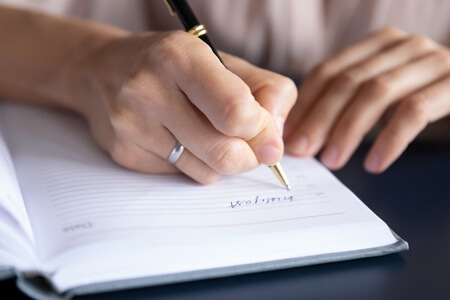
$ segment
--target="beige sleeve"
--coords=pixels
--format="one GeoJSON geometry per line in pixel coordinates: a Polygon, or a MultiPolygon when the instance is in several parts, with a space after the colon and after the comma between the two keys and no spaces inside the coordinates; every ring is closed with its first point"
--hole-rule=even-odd
{"type": "MultiPolygon", "coordinates": [[[[243,57],[257,65],[298,78],[325,57],[346,46],[362,38],[370,32],[388,25],[397,26],[409,32],[425,34],[443,45],[450,46],[450,1],[428,0],[267,0],[188,0],[200,19],[207,27],[210,37],[219,49],[243,57]]],[[[135,32],[147,30],[168,30],[181,29],[179,22],[170,16],[163,0],[0,0],[0,4],[7,4],[43,10],[56,14],[73,16],[110,24],[135,32]]]]}

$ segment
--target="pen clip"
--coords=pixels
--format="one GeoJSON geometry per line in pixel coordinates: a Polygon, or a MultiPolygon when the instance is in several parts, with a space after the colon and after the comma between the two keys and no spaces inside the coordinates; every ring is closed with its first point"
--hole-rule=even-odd
{"type": "Polygon", "coordinates": [[[173,18],[174,17],[177,15],[176,11],[169,0],[164,0],[164,1],[166,5],[169,10],[169,11],[173,18]]]}

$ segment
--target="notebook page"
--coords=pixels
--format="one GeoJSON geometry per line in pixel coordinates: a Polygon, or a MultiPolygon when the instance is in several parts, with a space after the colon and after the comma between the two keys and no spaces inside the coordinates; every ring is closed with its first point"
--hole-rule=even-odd
{"type": "Polygon", "coordinates": [[[55,277],[61,289],[104,280],[163,274],[285,258],[382,246],[396,241],[385,224],[377,217],[315,160],[285,157],[283,163],[292,185],[291,192],[282,188],[268,167],[263,166],[242,175],[225,177],[213,185],[202,186],[181,175],[144,175],[126,170],[118,166],[96,147],[85,124],[72,115],[23,106],[9,106],[7,124],[14,129],[15,135],[9,142],[25,200],[36,235],[40,255],[50,271],[57,271],[55,277]],[[88,267],[94,264],[97,272],[88,267]]]}
{"type": "MultiPolygon", "coordinates": [[[[32,233],[27,214],[17,179],[15,171],[9,151],[6,145],[1,123],[2,117],[1,110],[0,112],[0,207],[6,211],[10,216],[13,222],[16,222],[19,227],[23,227],[23,230],[30,240],[32,240],[32,233]]],[[[2,106],[0,102],[0,111],[2,106]]]]}
{"type": "Polygon", "coordinates": [[[4,139],[1,121],[1,112],[0,115],[0,265],[29,266],[28,262],[28,258],[33,257],[33,236],[25,207],[22,198],[11,157],[4,139]]]}

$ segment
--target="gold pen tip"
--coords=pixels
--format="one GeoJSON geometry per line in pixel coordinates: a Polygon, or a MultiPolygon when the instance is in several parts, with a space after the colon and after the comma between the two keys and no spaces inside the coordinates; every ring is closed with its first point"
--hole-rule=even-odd
{"type": "Polygon", "coordinates": [[[288,191],[292,188],[291,187],[289,184],[286,184],[286,187],[288,191]]]}

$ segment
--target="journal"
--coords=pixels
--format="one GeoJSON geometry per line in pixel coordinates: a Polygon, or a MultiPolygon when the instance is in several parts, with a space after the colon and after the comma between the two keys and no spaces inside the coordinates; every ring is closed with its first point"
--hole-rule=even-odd
{"type": "Polygon", "coordinates": [[[0,103],[0,278],[17,277],[18,287],[36,298],[47,298],[53,295],[69,298],[75,295],[110,290],[170,283],[248,273],[389,254],[408,249],[407,243],[400,238],[359,199],[316,160],[285,156],[282,162],[293,188],[288,191],[280,186],[267,166],[261,166],[244,174],[224,177],[215,184],[203,186],[182,175],[146,175],[127,170],[117,165],[97,147],[85,123],[79,117],[66,113],[24,105],[0,103]]]}

